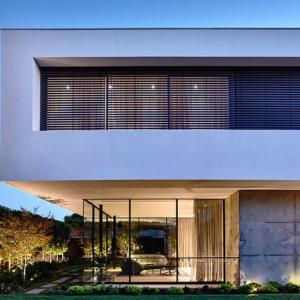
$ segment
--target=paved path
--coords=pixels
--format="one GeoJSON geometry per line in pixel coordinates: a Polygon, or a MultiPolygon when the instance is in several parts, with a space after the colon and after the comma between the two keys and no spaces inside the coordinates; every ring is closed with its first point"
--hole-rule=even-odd
{"type": "Polygon", "coordinates": [[[69,269],[65,268],[60,270],[56,272],[56,275],[58,275],[64,276],[59,278],[55,280],[48,283],[44,283],[39,287],[30,290],[25,293],[34,295],[39,294],[44,292],[48,289],[56,287],[63,283],[71,282],[73,283],[77,283],[81,281],[82,274],[81,273],[81,268],[79,267],[70,267],[69,269]],[[65,276],[63,275],[67,275],[69,276],[65,276]]]}

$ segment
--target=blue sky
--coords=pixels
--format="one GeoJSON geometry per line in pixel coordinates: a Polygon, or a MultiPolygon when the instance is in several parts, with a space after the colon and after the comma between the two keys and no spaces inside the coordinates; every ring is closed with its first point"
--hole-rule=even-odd
{"type": "MultiPolygon", "coordinates": [[[[0,0],[0,28],[102,28],[173,27],[300,27],[300,0],[104,0],[0,0]]],[[[13,188],[4,183],[0,183],[0,204],[13,208],[23,207],[32,210],[38,206],[40,215],[47,215],[50,211],[56,219],[61,219],[70,212],[38,198],[13,188]]]]}
{"type": "Polygon", "coordinates": [[[49,214],[53,215],[55,219],[62,220],[65,215],[70,215],[71,213],[70,211],[66,210],[39,198],[15,188],[5,183],[0,183],[0,205],[1,205],[15,209],[19,209],[22,207],[28,210],[32,211],[37,207],[37,213],[44,216],[48,216],[49,214]]]}
{"type": "Polygon", "coordinates": [[[294,0],[103,0],[0,0],[0,27],[7,28],[65,27],[69,28],[76,27],[88,28],[93,27],[300,27],[300,0],[294,0]]]}

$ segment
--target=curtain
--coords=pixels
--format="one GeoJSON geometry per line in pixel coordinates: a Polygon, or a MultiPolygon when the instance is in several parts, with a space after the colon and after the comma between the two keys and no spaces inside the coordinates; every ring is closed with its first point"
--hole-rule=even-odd
{"type": "Polygon", "coordinates": [[[223,200],[194,200],[193,209],[193,215],[189,218],[179,218],[178,223],[178,246],[179,268],[179,275],[183,277],[189,277],[189,281],[199,281],[208,282],[223,281],[224,277],[224,266],[223,253],[224,249],[223,240],[223,200]]]}
{"type": "Polygon", "coordinates": [[[192,258],[196,256],[195,230],[195,222],[193,218],[180,218],[178,221],[178,246],[179,268],[179,272],[180,276],[189,276],[194,280],[195,275],[193,271],[195,268],[195,260],[192,258]]]}
{"type": "Polygon", "coordinates": [[[223,249],[224,251],[223,242],[223,204],[222,200],[195,200],[194,204],[194,208],[196,239],[196,248],[197,264],[195,272],[196,272],[196,281],[222,281],[224,274],[223,249]]]}

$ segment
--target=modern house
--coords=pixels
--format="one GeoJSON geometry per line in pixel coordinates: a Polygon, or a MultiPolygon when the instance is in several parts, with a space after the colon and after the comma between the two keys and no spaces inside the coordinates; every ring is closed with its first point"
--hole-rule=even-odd
{"type": "Polygon", "coordinates": [[[140,29],[52,30],[1,30],[2,64],[0,180],[84,216],[85,279],[101,278],[107,282],[124,283],[183,283],[194,284],[230,282],[238,284],[247,280],[261,282],[271,280],[300,282],[300,29],[140,29]]]}

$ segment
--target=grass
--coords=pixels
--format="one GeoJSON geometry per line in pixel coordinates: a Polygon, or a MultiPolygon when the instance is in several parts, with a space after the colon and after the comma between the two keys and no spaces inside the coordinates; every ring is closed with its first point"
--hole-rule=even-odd
{"type": "Polygon", "coordinates": [[[127,300],[135,299],[144,300],[165,300],[169,299],[184,300],[188,299],[215,300],[277,300],[300,300],[300,294],[290,294],[286,295],[282,294],[280,295],[226,295],[183,295],[177,296],[165,295],[145,296],[147,295],[137,296],[76,296],[54,296],[36,295],[38,296],[30,295],[0,295],[0,299],[9,299],[20,300],[24,299],[27,300],[31,299],[42,300],[57,300],[55,299],[64,300],[82,300],[86,299],[93,300],[98,300],[101,298],[107,300],[116,300],[120,299],[127,300]]]}

